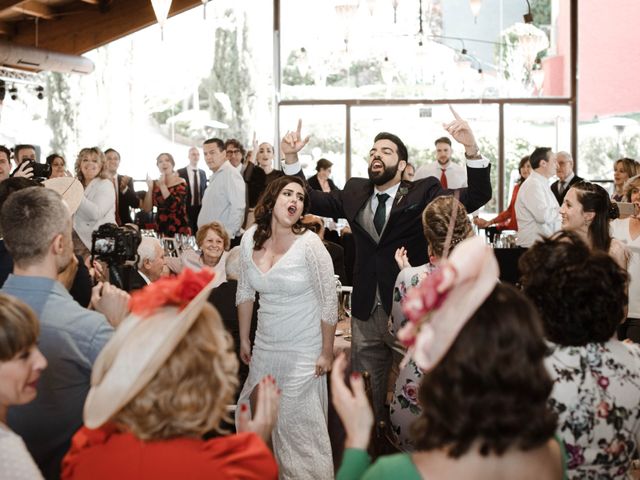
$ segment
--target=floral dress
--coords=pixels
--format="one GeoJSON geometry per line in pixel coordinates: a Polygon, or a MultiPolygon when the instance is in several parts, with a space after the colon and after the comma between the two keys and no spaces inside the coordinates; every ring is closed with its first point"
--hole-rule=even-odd
{"type": "Polygon", "coordinates": [[[157,208],[157,214],[158,231],[161,235],[173,237],[176,234],[181,234],[190,235],[191,231],[187,215],[186,204],[187,188],[186,183],[180,183],[168,188],[170,194],[167,198],[163,198],[161,191],[156,182],[154,182],[153,193],[153,203],[157,208]]]}
{"type": "MultiPolygon", "coordinates": [[[[402,451],[411,452],[414,448],[409,437],[411,424],[419,417],[421,410],[418,404],[418,392],[422,373],[412,360],[408,360],[407,364],[400,370],[395,385],[393,398],[390,407],[390,417],[392,430],[396,437],[396,444],[402,451]]],[[[426,276],[430,274],[435,270],[435,266],[429,263],[421,266],[406,268],[399,272],[393,292],[393,301],[390,322],[390,332],[395,336],[400,329],[408,320],[402,312],[401,303],[409,290],[414,287],[426,276]]],[[[401,351],[402,356],[407,352],[401,351]]]]}
{"type": "Polygon", "coordinates": [[[617,479],[627,478],[631,460],[638,458],[638,443],[640,439],[640,346],[636,344],[626,344],[613,339],[605,343],[593,343],[578,347],[552,345],[553,349],[545,364],[555,382],[549,403],[559,416],[557,435],[564,441],[568,458],[568,479],[617,479]]]}

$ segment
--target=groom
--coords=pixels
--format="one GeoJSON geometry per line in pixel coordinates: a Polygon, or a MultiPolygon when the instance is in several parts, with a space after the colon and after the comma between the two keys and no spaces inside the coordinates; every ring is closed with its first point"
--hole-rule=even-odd
{"type": "MultiPolygon", "coordinates": [[[[429,177],[414,182],[402,181],[401,177],[408,160],[407,148],[398,136],[382,131],[375,138],[369,154],[368,178],[350,178],[342,190],[327,193],[309,189],[312,213],[323,217],[346,218],[352,230],[356,246],[356,257],[354,269],[352,303],[352,368],[356,371],[368,371],[371,376],[374,413],[377,421],[386,420],[385,402],[389,370],[392,362],[392,345],[396,342],[387,330],[395,280],[399,271],[394,255],[397,248],[404,247],[413,266],[427,263],[427,244],[423,232],[421,220],[422,211],[435,198],[442,195],[453,195],[454,190],[444,189],[437,178],[429,177]]],[[[467,122],[451,108],[455,120],[443,126],[453,138],[464,146],[467,163],[468,187],[458,190],[460,200],[470,212],[477,210],[491,199],[490,164],[480,153],[473,133],[467,122]]],[[[310,139],[301,137],[301,120],[296,131],[286,133],[281,143],[281,149],[285,156],[285,174],[293,175],[301,173],[297,154],[310,139]]]]}

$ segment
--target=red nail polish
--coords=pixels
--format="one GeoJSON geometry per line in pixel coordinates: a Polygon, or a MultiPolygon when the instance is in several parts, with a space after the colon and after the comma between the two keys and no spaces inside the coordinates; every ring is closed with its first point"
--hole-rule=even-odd
{"type": "Polygon", "coordinates": [[[357,379],[361,378],[361,373],[359,372],[354,372],[351,374],[351,378],[354,380],[358,380],[357,379]]]}
{"type": "Polygon", "coordinates": [[[248,409],[247,405],[245,404],[241,404],[240,408],[241,412],[246,412],[248,409]]]}

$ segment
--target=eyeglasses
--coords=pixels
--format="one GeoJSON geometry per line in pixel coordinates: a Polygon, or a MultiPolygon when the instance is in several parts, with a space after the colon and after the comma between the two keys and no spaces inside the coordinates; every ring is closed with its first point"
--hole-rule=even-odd
{"type": "Polygon", "coordinates": [[[241,150],[236,149],[232,150],[228,150],[230,149],[226,150],[226,153],[229,154],[233,155],[241,153],[241,150]]]}

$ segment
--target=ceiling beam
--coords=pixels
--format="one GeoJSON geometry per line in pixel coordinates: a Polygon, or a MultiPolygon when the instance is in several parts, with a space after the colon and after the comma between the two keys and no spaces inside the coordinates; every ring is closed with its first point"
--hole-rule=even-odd
{"type": "Polygon", "coordinates": [[[28,15],[39,18],[43,19],[50,20],[54,18],[55,13],[52,8],[47,5],[34,0],[24,1],[19,4],[12,7],[12,10],[28,15]]]}
{"type": "MultiPolygon", "coordinates": [[[[82,54],[93,49],[111,42],[146,27],[157,23],[150,0],[113,0],[110,4],[106,13],[91,9],[72,15],[59,17],[55,21],[41,22],[38,27],[38,47],[68,54],[82,54]]],[[[35,28],[33,22],[20,22],[14,34],[8,40],[18,44],[34,46],[35,28]]],[[[169,15],[171,17],[202,4],[201,0],[173,0],[169,15]]],[[[1,10],[3,0],[0,1],[1,10]]]]}
{"type": "Polygon", "coordinates": [[[15,31],[14,27],[11,23],[7,22],[0,21],[0,35],[12,35],[15,31]]]}

